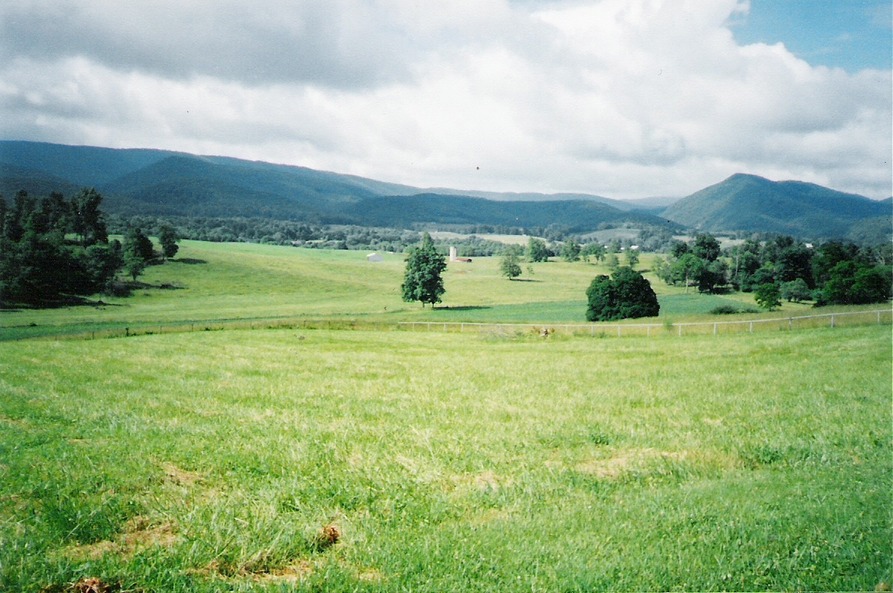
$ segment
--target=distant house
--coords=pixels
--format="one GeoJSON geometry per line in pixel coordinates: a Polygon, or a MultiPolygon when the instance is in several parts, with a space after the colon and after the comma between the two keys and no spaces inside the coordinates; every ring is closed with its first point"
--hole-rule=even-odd
{"type": "Polygon", "coordinates": [[[367,260],[367,262],[373,263],[382,262],[384,258],[379,254],[374,252],[372,253],[371,253],[366,256],[367,260]]]}

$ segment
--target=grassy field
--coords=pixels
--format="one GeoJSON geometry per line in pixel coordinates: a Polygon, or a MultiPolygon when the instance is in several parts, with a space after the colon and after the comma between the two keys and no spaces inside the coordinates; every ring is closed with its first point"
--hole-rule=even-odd
{"type": "MultiPolygon", "coordinates": [[[[0,312],[0,590],[54,593],[97,591],[311,591],[870,590],[893,581],[893,392],[890,324],[714,336],[662,333],[649,338],[608,339],[497,328],[473,334],[399,331],[396,321],[582,322],[586,286],[603,267],[555,262],[538,265],[526,282],[509,282],[498,275],[498,257],[449,266],[444,305],[435,310],[399,301],[404,257],[392,254],[371,265],[362,253],[183,242],[179,261],[149,268],[134,296],[91,306],[0,312]],[[142,335],[90,340],[61,338],[117,327],[142,328],[142,335]],[[261,329],[279,318],[363,329],[261,329]],[[145,334],[146,329],[179,324],[228,330],[145,334]]],[[[752,308],[748,295],[702,297],[652,281],[663,305],[658,324],[717,318],[706,313],[719,303],[752,308]]],[[[809,314],[804,305],[785,305],[782,315],[809,314]]]]}
{"type": "MultiPolygon", "coordinates": [[[[149,267],[140,279],[144,286],[128,298],[95,297],[92,305],[43,310],[0,310],[0,340],[34,336],[97,331],[113,328],[144,328],[225,320],[350,320],[378,324],[392,324],[398,321],[456,321],[534,323],[585,323],[586,290],[595,275],[610,273],[606,266],[556,261],[532,265],[533,275],[525,268],[521,281],[509,281],[498,273],[499,258],[475,258],[472,264],[451,263],[445,273],[445,301],[434,310],[400,300],[400,290],[405,264],[403,254],[385,254],[383,263],[367,263],[364,252],[313,250],[251,244],[226,244],[183,241],[177,259],[164,265],[149,267]]],[[[740,309],[755,308],[752,295],[705,296],[668,286],[645,272],[662,303],[660,322],[670,322],[705,315],[716,306],[730,303],[740,309]]],[[[810,306],[786,303],[781,311],[769,315],[809,313],[810,306]]],[[[639,268],[647,270],[653,258],[645,253],[639,268]]]]}
{"type": "Polygon", "coordinates": [[[444,591],[728,590],[869,590],[891,579],[891,356],[889,328],[877,326],[744,336],[608,340],[575,337],[433,334],[399,332],[260,330],[159,335],[88,341],[19,341],[0,345],[0,591],[63,591],[86,578],[134,591],[275,591],[291,586],[301,590],[444,591]],[[328,525],[340,533],[333,546],[318,535],[328,525]]]}

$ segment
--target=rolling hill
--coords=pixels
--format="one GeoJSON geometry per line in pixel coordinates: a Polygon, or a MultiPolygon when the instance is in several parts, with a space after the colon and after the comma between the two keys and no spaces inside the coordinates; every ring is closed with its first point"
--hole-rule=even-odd
{"type": "Polygon", "coordinates": [[[56,190],[67,194],[83,186],[94,186],[104,195],[106,211],[122,214],[223,217],[258,217],[319,223],[409,227],[419,223],[545,227],[555,223],[578,233],[594,230],[601,226],[628,223],[676,228],[674,224],[621,201],[583,194],[516,194],[445,189],[429,190],[307,168],[213,156],[202,156],[159,150],[95,148],[17,141],[1,141],[0,146],[0,193],[10,197],[22,188],[37,196],[56,190]]]}
{"type": "Polygon", "coordinates": [[[778,233],[813,239],[830,238],[853,238],[869,229],[890,235],[893,204],[890,200],[877,201],[861,196],[841,192],[814,184],[795,181],[776,182],[754,175],[736,174],[721,182],[694,193],[674,203],[661,213],[664,217],[687,227],[710,232],[738,231],[778,233]]]}
{"type": "Polygon", "coordinates": [[[109,213],[171,216],[254,217],[326,224],[407,227],[422,223],[469,225],[493,225],[530,228],[559,225],[572,232],[587,232],[608,226],[661,226],[672,229],[689,228],[712,232],[735,231],[781,233],[809,239],[844,238],[873,243],[890,239],[893,201],[879,202],[812,184],[794,181],[775,182],[752,175],[738,174],[664,207],[669,198],[625,202],[588,194],[501,193],[443,188],[425,189],[303,167],[151,149],[117,149],[17,141],[0,141],[0,194],[11,198],[20,188],[39,196],[56,190],[68,195],[85,186],[95,186],[105,197],[104,207],[109,213]]]}

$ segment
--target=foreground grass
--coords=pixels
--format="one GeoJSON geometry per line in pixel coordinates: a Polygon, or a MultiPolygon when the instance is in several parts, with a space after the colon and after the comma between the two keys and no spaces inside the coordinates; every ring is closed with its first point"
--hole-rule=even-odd
{"type": "Polygon", "coordinates": [[[384,591],[783,590],[869,590],[891,579],[891,352],[888,326],[738,336],[611,340],[507,334],[469,335],[282,330],[159,335],[80,342],[27,341],[0,343],[0,590],[61,591],[89,576],[130,591],[185,591],[371,590],[384,591]],[[324,526],[335,526],[341,537],[333,546],[317,537],[324,526]]]}

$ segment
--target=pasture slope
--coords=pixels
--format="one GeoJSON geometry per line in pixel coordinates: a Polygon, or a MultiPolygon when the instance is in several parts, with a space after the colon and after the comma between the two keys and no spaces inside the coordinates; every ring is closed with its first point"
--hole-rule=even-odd
{"type": "Polygon", "coordinates": [[[886,325],[731,335],[604,340],[578,336],[503,332],[464,334],[397,332],[391,320],[428,320],[442,314],[499,317],[502,306],[535,311],[538,303],[582,302],[578,286],[598,268],[581,264],[543,264],[526,284],[497,278],[494,261],[448,271],[448,309],[432,310],[399,303],[400,256],[372,265],[353,255],[246,246],[185,244],[184,261],[150,269],[145,288],[129,300],[49,311],[3,311],[5,336],[43,328],[42,339],[5,339],[0,349],[0,591],[49,591],[285,591],[871,590],[893,582],[890,509],[893,457],[890,327],[886,325]],[[98,340],[58,340],[49,330],[209,319],[271,319],[280,315],[321,319],[365,319],[375,330],[256,329],[144,335],[98,340]]]}
{"type": "MultiPolygon", "coordinates": [[[[405,258],[402,254],[383,254],[383,262],[368,263],[364,252],[315,250],[263,245],[183,241],[177,258],[165,265],[149,267],[139,279],[142,285],[129,298],[97,297],[83,305],[46,310],[0,310],[0,340],[46,335],[124,333],[125,328],[142,331],[164,331],[178,327],[192,329],[244,323],[248,327],[282,322],[390,326],[402,321],[421,321],[568,324],[585,323],[586,290],[594,275],[611,273],[607,266],[557,261],[526,265],[519,281],[508,281],[499,274],[499,258],[475,258],[471,264],[451,263],[445,273],[445,300],[434,310],[399,299],[405,258]]],[[[708,296],[665,285],[648,271],[654,256],[643,254],[639,265],[657,293],[662,306],[659,319],[645,322],[717,321],[708,311],[722,304],[752,310],[756,307],[751,294],[708,296]]],[[[785,303],[780,312],[745,315],[745,319],[809,314],[816,312],[807,304],[785,303]]],[[[721,320],[743,319],[739,316],[724,316],[721,320]]],[[[824,308],[822,313],[841,309],[824,308]]]]}

